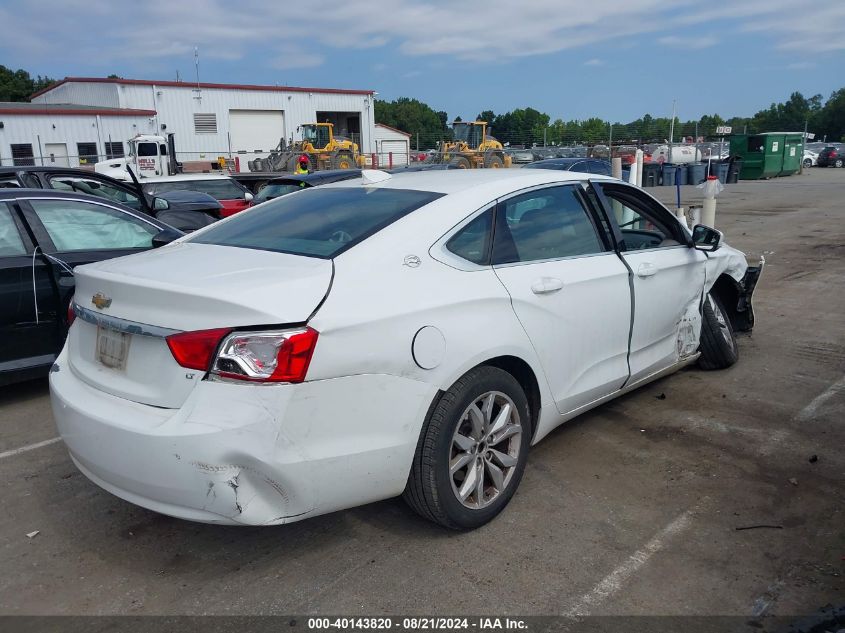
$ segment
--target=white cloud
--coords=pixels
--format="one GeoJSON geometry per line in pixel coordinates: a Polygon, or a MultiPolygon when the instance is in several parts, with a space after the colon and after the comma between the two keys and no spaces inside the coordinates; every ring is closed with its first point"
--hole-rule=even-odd
{"type": "Polygon", "coordinates": [[[698,50],[714,46],[719,42],[716,38],[708,36],[701,36],[697,37],[689,36],[666,36],[658,39],[658,43],[667,47],[698,50]]]}
{"type": "Polygon", "coordinates": [[[26,60],[43,67],[58,58],[79,60],[80,67],[118,67],[141,74],[153,64],[176,61],[184,68],[191,62],[194,46],[200,46],[201,60],[206,64],[219,60],[262,59],[261,65],[283,69],[313,67],[353,49],[376,49],[389,56],[428,57],[438,60],[491,63],[553,53],[567,49],[632,45],[639,37],[666,47],[701,49],[716,45],[715,28],[724,42],[743,31],[758,33],[778,50],[821,53],[845,48],[845,3],[841,0],[814,0],[810,7],[799,8],[794,0],[748,0],[720,5],[717,10],[696,0],[676,0],[668,11],[664,0],[632,0],[585,4],[580,0],[393,0],[387,3],[359,3],[346,0],[312,0],[307,11],[292,10],[290,4],[257,0],[149,0],[133,3],[102,0],[3,0],[0,16],[3,31],[0,52],[5,59],[26,60]]]}
{"type": "Polygon", "coordinates": [[[590,66],[595,67],[602,66],[606,63],[602,60],[597,58],[593,58],[584,62],[585,67],[586,66],[590,66]]]}

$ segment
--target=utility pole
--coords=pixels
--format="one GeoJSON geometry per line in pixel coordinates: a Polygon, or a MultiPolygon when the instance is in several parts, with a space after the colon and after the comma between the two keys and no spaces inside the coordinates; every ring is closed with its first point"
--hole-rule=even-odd
{"type": "Polygon", "coordinates": [[[673,100],[672,111],[672,116],[670,124],[669,152],[669,158],[668,162],[671,164],[672,163],[673,153],[674,131],[675,118],[676,114],[676,100],[673,100]]]}
{"type": "Polygon", "coordinates": [[[612,151],[613,137],[613,125],[611,122],[609,125],[609,156],[608,160],[612,161],[613,155],[612,151]]]}
{"type": "Polygon", "coordinates": [[[806,150],[806,144],[808,128],[808,121],[809,120],[805,119],[804,132],[802,139],[802,148],[800,166],[799,170],[799,174],[803,174],[803,169],[804,157],[806,150]]]}

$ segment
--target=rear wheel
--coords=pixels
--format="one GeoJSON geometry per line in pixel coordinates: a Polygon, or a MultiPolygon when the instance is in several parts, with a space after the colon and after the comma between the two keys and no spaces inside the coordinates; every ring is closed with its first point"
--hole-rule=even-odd
{"type": "Polygon", "coordinates": [[[704,303],[700,347],[701,354],[698,363],[701,368],[707,370],[727,368],[736,363],[738,356],[738,350],[735,335],[730,321],[720,300],[714,294],[709,293],[704,303]]]}
{"type": "Polygon", "coordinates": [[[812,167],[812,160],[810,159],[804,159],[803,164],[803,168],[808,169],[812,167]]]}
{"type": "Polygon", "coordinates": [[[837,168],[842,168],[845,164],[841,158],[839,158],[834,161],[834,166],[837,168]]]}
{"type": "Polygon", "coordinates": [[[414,510],[427,519],[453,529],[472,529],[489,522],[507,505],[519,484],[525,467],[531,435],[531,419],[526,397],[520,385],[512,375],[495,367],[479,367],[462,376],[440,399],[426,422],[419,439],[410,475],[403,497],[414,510]]]}

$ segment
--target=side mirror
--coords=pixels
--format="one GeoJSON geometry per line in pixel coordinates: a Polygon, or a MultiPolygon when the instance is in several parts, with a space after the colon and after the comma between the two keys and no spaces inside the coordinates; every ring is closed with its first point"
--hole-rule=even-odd
{"type": "Polygon", "coordinates": [[[695,249],[707,252],[714,252],[720,247],[723,236],[721,232],[713,228],[698,223],[693,229],[692,238],[695,249]]]}
{"type": "Polygon", "coordinates": [[[249,202],[253,201],[254,197],[254,195],[253,194],[249,192],[245,192],[244,196],[244,200],[247,202],[249,202]]]}
{"type": "Polygon", "coordinates": [[[164,229],[152,237],[152,247],[157,248],[169,244],[183,235],[180,231],[173,229],[164,229]]]}
{"type": "Polygon", "coordinates": [[[167,210],[171,207],[168,201],[164,199],[156,197],[153,202],[153,209],[156,211],[162,211],[167,210]]]}

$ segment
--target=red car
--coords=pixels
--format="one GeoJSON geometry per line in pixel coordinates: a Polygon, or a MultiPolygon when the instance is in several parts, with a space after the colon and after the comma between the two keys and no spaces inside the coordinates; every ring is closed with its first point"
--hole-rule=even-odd
{"type": "Polygon", "coordinates": [[[220,202],[224,208],[220,211],[221,218],[228,217],[245,209],[252,206],[253,194],[245,187],[227,175],[210,174],[181,174],[179,175],[143,180],[143,188],[145,193],[156,196],[162,193],[177,191],[195,191],[209,194],[220,202]]]}

